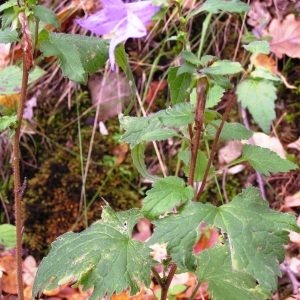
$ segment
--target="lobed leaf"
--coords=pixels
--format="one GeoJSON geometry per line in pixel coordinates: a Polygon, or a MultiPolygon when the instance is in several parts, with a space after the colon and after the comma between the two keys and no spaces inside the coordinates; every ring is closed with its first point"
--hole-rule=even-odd
{"type": "Polygon", "coordinates": [[[242,157],[248,161],[253,168],[262,174],[268,176],[270,175],[270,172],[276,173],[283,172],[289,172],[290,170],[294,170],[298,168],[298,166],[292,162],[288,160],[284,159],[279,156],[274,152],[268,149],[253,145],[247,145],[247,144],[243,146],[242,157]]]}
{"type": "Polygon", "coordinates": [[[190,200],[193,198],[194,194],[193,188],[190,186],[186,186],[184,180],[178,177],[170,176],[159,180],[154,183],[152,189],[146,192],[146,196],[147,195],[143,201],[142,212],[146,218],[151,219],[158,217],[163,214],[167,211],[171,211],[175,206],[190,200]]]}
{"type": "Polygon", "coordinates": [[[197,263],[198,267],[195,274],[200,282],[208,282],[208,291],[212,300],[221,300],[225,299],[236,300],[265,300],[267,296],[271,296],[270,294],[266,295],[260,291],[259,286],[257,286],[255,278],[245,272],[233,270],[230,254],[230,248],[226,245],[217,245],[204,251],[197,255],[197,263]]]}
{"type": "Polygon", "coordinates": [[[238,97],[238,101],[241,103],[244,108],[248,108],[255,122],[261,127],[264,132],[268,134],[270,131],[270,126],[271,122],[275,119],[275,101],[277,97],[276,94],[276,88],[273,82],[259,79],[250,78],[245,80],[237,86],[237,90],[236,93],[238,97]]]}
{"type": "Polygon", "coordinates": [[[129,287],[131,295],[135,294],[139,291],[142,284],[150,286],[150,269],[154,263],[150,255],[150,250],[142,243],[131,238],[132,229],[142,216],[138,209],[133,209],[125,212],[115,213],[108,205],[103,209],[102,220],[96,222],[90,227],[80,233],[76,233],[68,232],[59,237],[56,241],[52,243],[52,248],[48,256],[43,259],[38,269],[33,288],[33,297],[37,297],[41,294],[43,290],[51,290],[62,284],[76,280],[76,286],[80,284],[84,285],[84,290],[94,287],[94,289],[90,299],[101,299],[105,294],[108,299],[114,292],[119,293],[123,290],[129,287]]]}
{"type": "Polygon", "coordinates": [[[249,187],[238,195],[229,203],[219,207],[215,207],[208,203],[204,204],[194,202],[185,204],[179,209],[178,213],[153,222],[156,227],[152,236],[148,242],[148,246],[157,243],[167,243],[167,251],[172,257],[174,261],[182,271],[196,271],[196,258],[193,254],[193,247],[197,239],[197,228],[201,222],[205,222],[210,225],[220,228],[221,232],[226,233],[230,248],[231,263],[234,270],[243,271],[253,276],[259,283],[262,289],[273,290],[276,288],[276,277],[281,275],[279,264],[284,258],[285,251],[283,245],[289,242],[288,230],[299,232],[299,228],[296,223],[294,215],[281,213],[269,209],[267,202],[262,199],[260,195],[259,190],[253,187],[249,187]]]}

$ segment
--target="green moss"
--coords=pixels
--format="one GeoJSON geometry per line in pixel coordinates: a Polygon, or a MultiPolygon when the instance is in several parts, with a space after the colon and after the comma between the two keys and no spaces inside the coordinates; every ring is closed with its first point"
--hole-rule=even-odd
{"type": "MultiPolygon", "coordinates": [[[[76,118],[76,108],[69,110],[65,107],[61,107],[50,120],[47,116],[47,111],[43,110],[39,115],[38,123],[43,133],[35,136],[36,149],[37,153],[38,169],[25,169],[25,173],[28,174],[28,187],[24,196],[25,236],[25,245],[29,248],[30,252],[36,255],[43,255],[48,248],[50,243],[58,236],[70,230],[78,231],[85,228],[84,218],[77,219],[82,215],[85,208],[81,197],[82,189],[82,173],[80,159],[80,146],[78,136],[78,126],[77,122],[63,129],[65,125],[69,123],[76,118]]],[[[96,131],[91,158],[85,186],[86,202],[86,213],[89,224],[101,217],[101,206],[105,204],[104,199],[116,210],[124,210],[139,205],[137,174],[131,164],[131,159],[128,154],[121,165],[116,164],[113,152],[118,146],[118,142],[112,137],[114,133],[119,134],[118,120],[111,120],[108,124],[110,136],[104,136],[96,131]]],[[[82,149],[85,165],[93,127],[85,124],[86,118],[81,120],[81,129],[82,149]]],[[[83,102],[80,107],[82,113],[91,104],[83,102]]],[[[23,153],[26,158],[25,147],[23,153]]]]}

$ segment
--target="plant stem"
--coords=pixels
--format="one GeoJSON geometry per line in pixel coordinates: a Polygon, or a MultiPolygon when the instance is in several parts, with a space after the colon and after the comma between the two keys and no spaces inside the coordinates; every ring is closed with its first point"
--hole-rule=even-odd
{"type": "Polygon", "coordinates": [[[17,280],[18,300],[24,300],[22,272],[22,230],[23,226],[22,217],[22,195],[23,193],[21,185],[20,172],[20,144],[19,144],[22,120],[27,91],[29,71],[32,66],[32,50],[30,33],[28,29],[28,25],[27,18],[25,12],[21,11],[19,15],[19,19],[22,27],[22,38],[23,60],[22,83],[19,102],[17,114],[17,128],[16,128],[13,140],[13,158],[14,180],[15,208],[16,236],[16,253],[17,275],[17,280]]]}
{"type": "Polygon", "coordinates": [[[172,281],[173,278],[177,269],[177,265],[175,264],[173,264],[170,270],[167,278],[164,284],[162,286],[161,284],[162,291],[161,296],[161,300],[166,300],[167,298],[168,290],[172,281]]]}
{"type": "Polygon", "coordinates": [[[191,145],[191,161],[189,174],[188,181],[188,185],[193,186],[195,171],[198,151],[203,124],[204,119],[205,101],[205,94],[207,82],[205,77],[202,77],[198,79],[197,86],[197,100],[195,114],[195,127],[196,131],[191,145]]]}
{"type": "Polygon", "coordinates": [[[221,132],[223,128],[225,122],[228,117],[229,114],[233,103],[236,97],[234,96],[232,96],[226,108],[222,119],[220,125],[217,130],[215,138],[213,143],[212,150],[210,154],[209,158],[205,171],[204,176],[202,181],[201,186],[196,198],[196,201],[199,201],[205,186],[207,178],[209,173],[210,167],[212,163],[214,156],[217,150],[217,147],[221,132]]]}

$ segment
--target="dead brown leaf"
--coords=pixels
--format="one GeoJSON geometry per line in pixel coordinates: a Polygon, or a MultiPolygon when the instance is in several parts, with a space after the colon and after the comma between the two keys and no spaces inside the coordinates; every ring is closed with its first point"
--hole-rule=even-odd
{"type": "Polygon", "coordinates": [[[271,36],[272,40],[270,44],[271,50],[278,58],[282,58],[283,54],[293,58],[300,58],[300,33],[299,28],[300,24],[300,20],[296,20],[295,15],[289,14],[281,23],[278,19],[273,19],[270,24],[268,30],[267,35],[271,36]]]}
{"type": "Polygon", "coordinates": [[[15,257],[11,255],[6,255],[8,256],[1,257],[0,260],[0,266],[5,270],[3,273],[1,281],[2,285],[2,290],[7,293],[10,294],[17,294],[16,270],[16,262],[15,257]]]}

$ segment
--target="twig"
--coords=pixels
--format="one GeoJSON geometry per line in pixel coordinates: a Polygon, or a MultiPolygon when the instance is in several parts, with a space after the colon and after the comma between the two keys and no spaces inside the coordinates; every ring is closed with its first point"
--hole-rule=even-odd
{"type": "Polygon", "coordinates": [[[188,185],[193,186],[195,171],[198,152],[202,130],[204,118],[205,100],[205,94],[207,82],[205,77],[199,78],[197,84],[197,100],[195,114],[195,127],[196,131],[191,145],[191,159],[189,175],[188,180],[188,185]]]}
{"type": "Polygon", "coordinates": [[[22,28],[22,40],[23,60],[22,83],[19,102],[17,114],[17,126],[13,140],[13,158],[14,180],[15,209],[16,231],[16,253],[17,275],[17,281],[18,299],[23,300],[24,298],[23,286],[22,269],[22,230],[23,226],[22,217],[22,191],[20,175],[20,142],[19,144],[23,113],[25,104],[28,84],[29,71],[33,65],[32,49],[32,45],[31,38],[26,15],[24,11],[19,13],[19,18],[22,28]]]}
{"type": "Polygon", "coordinates": [[[211,165],[215,154],[217,150],[217,146],[220,136],[222,130],[225,122],[228,117],[231,108],[234,101],[236,97],[234,96],[232,96],[232,97],[227,105],[222,119],[220,125],[217,130],[216,133],[212,148],[207,165],[205,171],[203,179],[201,185],[200,189],[198,192],[196,199],[196,201],[199,201],[200,198],[204,189],[211,165]]]}
{"type": "Polygon", "coordinates": [[[298,289],[300,285],[300,284],[296,277],[290,268],[290,267],[286,261],[285,261],[283,265],[284,265],[285,269],[285,270],[287,273],[287,274],[291,281],[293,288],[293,294],[296,295],[299,293],[298,289]]]}

